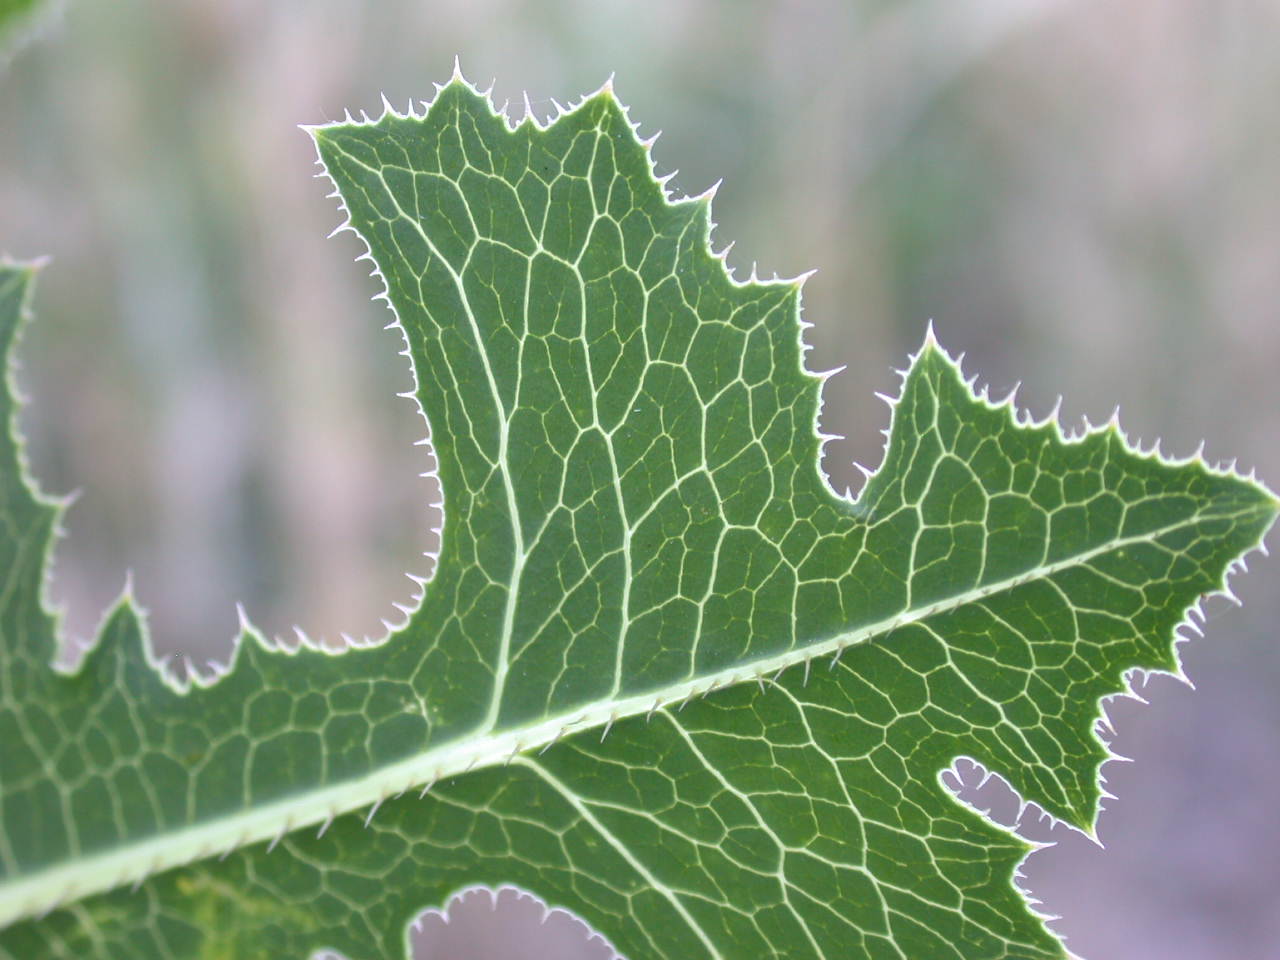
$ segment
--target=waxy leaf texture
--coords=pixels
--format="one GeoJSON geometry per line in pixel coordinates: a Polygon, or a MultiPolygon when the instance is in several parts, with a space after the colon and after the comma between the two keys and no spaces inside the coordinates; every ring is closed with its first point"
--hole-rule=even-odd
{"type": "MultiPolygon", "coordinates": [[[[1175,629],[1273,523],[1278,501],[1261,485],[1193,459],[1174,463],[1130,449],[1114,423],[1074,439],[977,394],[930,333],[904,375],[882,464],[854,501],[835,495],[819,470],[821,377],[805,369],[797,281],[735,283],[709,247],[709,197],[673,201],[610,86],[548,123],[511,123],[457,75],[423,112],[313,128],[320,159],[375,266],[412,360],[444,491],[444,534],[435,575],[384,641],[342,653],[273,646],[245,621],[231,664],[214,675],[166,671],[151,656],[145,623],[127,590],[75,671],[54,669],[58,620],[41,601],[49,553],[64,505],[37,494],[24,466],[12,389],[0,396],[8,429],[0,445],[0,957],[306,957],[327,947],[354,959],[404,956],[410,920],[469,884],[516,884],[583,917],[629,958],[1054,958],[1066,953],[1011,881],[1031,845],[956,800],[939,778],[960,756],[976,759],[1054,817],[1091,832],[1107,750],[1094,731],[1100,699],[1122,690],[1129,670],[1176,670],[1175,629]]],[[[31,296],[32,267],[0,267],[0,337],[9,360],[31,296]]]]}

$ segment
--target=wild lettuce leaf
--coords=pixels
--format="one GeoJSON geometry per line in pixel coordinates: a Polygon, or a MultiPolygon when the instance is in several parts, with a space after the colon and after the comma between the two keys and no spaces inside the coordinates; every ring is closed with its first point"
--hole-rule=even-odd
{"type": "MultiPolygon", "coordinates": [[[[0,957],[302,957],[328,947],[355,959],[402,955],[411,918],[466,885],[514,883],[582,916],[628,957],[1051,958],[1066,954],[1011,881],[1031,845],[958,802],[938,778],[960,756],[975,758],[1053,816],[1091,832],[1107,750],[1094,731],[1100,699],[1123,689],[1128,670],[1175,670],[1174,630],[1269,528],[1278,501],[1251,478],[1131,449],[1114,423],[1073,438],[980,395],[929,333],[904,374],[882,465],[853,501],[834,494],[819,470],[821,377],[805,369],[798,281],[735,282],[709,247],[709,197],[672,200],[610,86],[548,123],[510,123],[458,76],[424,110],[314,128],[319,156],[372,260],[407,345],[440,467],[445,517],[439,562],[418,603],[381,643],[341,653],[273,647],[246,621],[231,663],[214,675],[180,673],[155,662],[140,611],[126,591],[74,674],[54,669],[58,621],[41,600],[50,548],[65,505],[38,494],[24,466],[12,386],[0,398],[8,428],[0,438],[0,918],[0,957]]],[[[9,363],[32,289],[32,267],[0,267],[0,334],[9,363]]]]}

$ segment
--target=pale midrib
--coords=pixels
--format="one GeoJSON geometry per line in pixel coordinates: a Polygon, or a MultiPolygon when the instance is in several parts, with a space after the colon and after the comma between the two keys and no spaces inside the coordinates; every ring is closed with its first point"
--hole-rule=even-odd
{"type": "Polygon", "coordinates": [[[26,916],[40,915],[64,903],[140,881],[156,873],[267,840],[276,840],[297,829],[331,822],[336,817],[379,803],[410,790],[478,769],[507,763],[517,754],[544,747],[569,734],[606,725],[649,712],[663,706],[683,702],[738,683],[774,676],[790,667],[825,656],[835,656],[850,646],[866,642],[908,624],[973,603],[1127,546],[1152,542],[1176,530],[1202,522],[1206,516],[1197,515],[1140,535],[1112,540],[1089,550],[953,596],[793,650],[747,662],[638,695],[599,701],[525,727],[462,738],[381,768],[363,777],[327,786],[53,866],[0,884],[0,928],[26,916]]]}

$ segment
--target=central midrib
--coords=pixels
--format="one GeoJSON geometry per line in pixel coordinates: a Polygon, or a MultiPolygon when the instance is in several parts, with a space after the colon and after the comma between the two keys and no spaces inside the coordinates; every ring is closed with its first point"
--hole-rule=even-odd
{"type": "Polygon", "coordinates": [[[970,604],[1130,545],[1152,542],[1175,530],[1201,522],[1206,516],[1198,514],[1165,527],[1109,542],[1003,580],[972,589],[820,641],[636,695],[591,703],[531,725],[477,736],[465,736],[381,768],[362,777],[316,789],[53,866],[0,885],[0,927],[82,897],[140,881],[156,873],[265,840],[275,841],[296,830],[323,823],[322,830],[336,817],[373,805],[370,818],[384,800],[426,785],[423,795],[437,782],[469,771],[506,763],[517,754],[548,746],[567,735],[602,726],[607,728],[615,722],[743,682],[775,676],[790,667],[826,656],[836,656],[842,651],[911,623],[970,604]]]}

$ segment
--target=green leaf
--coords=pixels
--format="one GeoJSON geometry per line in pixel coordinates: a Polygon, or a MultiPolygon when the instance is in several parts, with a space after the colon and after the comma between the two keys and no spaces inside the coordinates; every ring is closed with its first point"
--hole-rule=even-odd
{"type": "MultiPolygon", "coordinates": [[[[1065,952],[1011,881],[1031,845],[956,800],[939,778],[961,756],[975,758],[1053,816],[1091,832],[1107,750],[1094,731],[1101,698],[1123,690],[1128,670],[1177,670],[1173,638],[1185,616],[1267,532],[1279,505],[1263,486],[1195,459],[1173,462],[1131,449],[1114,423],[1074,439],[977,394],[930,333],[902,379],[882,464],[854,502],[834,495],[818,469],[820,377],[804,368],[797,281],[735,283],[709,248],[709,197],[671,201],[609,86],[547,125],[509,123],[456,75],[425,113],[314,128],[319,155],[380,275],[417,375],[444,486],[444,536],[435,576],[384,643],[344,653],[275,648],[246,622],[231,663],[216,676],[175,672],[154,662],[144,620],[126,590],[74,674],[52,669],[57,623],[39,597],[62,506],[32,492],[14,430],[0,444],[0,643],[0,957],[299,957],[330,947],[354,959],[402,955],[411,918],[466,885],[514,883],[585,918],[628,957],[1054,958],[1065,952]]],[[[0,333],[12,351],[33,271],[12,265],[0,271],[0,333]]]]}

